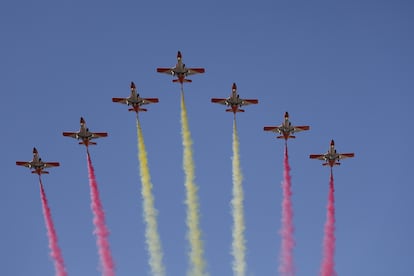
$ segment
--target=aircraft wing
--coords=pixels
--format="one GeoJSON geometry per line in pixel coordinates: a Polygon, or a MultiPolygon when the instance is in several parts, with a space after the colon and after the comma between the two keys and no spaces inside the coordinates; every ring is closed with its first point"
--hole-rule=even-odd
{"type": "Polygon", "coordinates": [[[217,98],[212,98],[211,101],[212,103],[216,103],[226,105],[226,103],[227,99],[217,98]]]}
{"type": "Polygon", "coordinates": [[[106,137],[108,136],[108,133],[102,132],[94,132],[96,133],[91,133],[92,136],[90,137],[93,139],[97,138],[106,137]]]}
{"type": "Polygon", "coordinates": [[[264,130],[265,131],[281,132],[280,131],[280,127],[276,126],[268,126],[266,127],[265,125],[264,130]]]}
{"type": "Polygon", "coordinates": [[[16,161],[16,165],[20,166],[29,167],[30,166],[30,162],[24,161],[16,161]]]}
{"type": "Polygon", "coordinates": [[[142,104],[146,104],[157,103],[159,102],[159,99],[157,98],[143,98],[142,100],[142,104]]]}
{"type": "Polygon", "coordinates": [[[75,132],[63,132],[63,136],[72,137],[70,138],[75,138],[76,140],[77,136],[77,133],[75,132]]]}
{"type": "Polygon", "coordinates": [[[174,71],[173,68],[158,68],[156,69],[158,73],[163,73],[171,75],[174,75],[174,71]]]}
{"type": "Polygon", "coordinates": [[[338,158],[341,159],[354,157],[354,153],[341,153],[343,154],[338,154],[338,158]]]}
{"type": "Polygon", "coordinates": [[[296,132],[305,131],[310,129],[310,126],[294,126],[293,128],[294,132],[296,132]]]}
{"type": "Polygon", "coordinates": [[[123,104],[127,104],[128,102],[127,103],[127,98],[112,98],[112,101],[115,102],[121,103],[123,104]]]}
{"type": "Polygon", "coordinates": [[[240,103],[243,105],[258,104],[258,100],[256,99],[241,99],[242,102],[240,103]]]}
{"type": "Polygon", "coordinates": [[[192,75],[202,73],[206,72],[205,71],[205,69],[203,68],[188,68],[187,75],[192,75]]]}
{"type": "Polygon", "coordinates": [[[52,167],[56,167],[60,166],[60,163],[58,162],[44,162],[44,167],[47,168],[52,167]]]}
{"type": "Polygon", "coordinates": [[[311,154],[309,157],[312,159],[325,160],[325,155],[323,154],[311,154]]]}

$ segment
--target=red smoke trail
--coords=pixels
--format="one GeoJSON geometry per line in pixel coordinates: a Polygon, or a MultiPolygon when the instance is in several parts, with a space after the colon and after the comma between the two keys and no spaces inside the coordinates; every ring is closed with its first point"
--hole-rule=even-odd
{"type": "Polygon", "coordinates": [[[281,275],[286,276],[293,276],[294,274],[293,250],[295,243],[293,236],[294,229],[293,224],[293,214],[291,196],[292,196],[291,187],[291,182],[290,169],[288,155],[288,148],[286,142],[285,146],[284,161],[284,179],[282,185],[283,192],[282,211],[282,224],[280,232],[282,238],[281,247],[280,260],[279,271],[281,275]]]}
{"type": "Polygon", "coordinates": [[[51,214],[50,208],[49,208],[47,199],[40,176],[39,177],[40,191],[44,216],[46,225],[49,242],[49,247],[51,251],[50,255],[54,259],[55,267],[55,275],[60,276],[65,276],[67,275],[61,251],[58,245],[58,240],[54,225],[51,214]]]}
{"type": "Polygon", "coordinates": [[[334,181],[332,169],[331,170],[329,188],[328,202],[327,209],[327,218],[324,231],[325,235],[323,243],[323,258],[321,270],[321,276],[335,276],[336,274],[334,267],[335,239],[335,209],[334,202],[335,204],[334,193],[334,181]]]}
{"type": "Polygon", "coordinates": [[[87,151],[88,170],[90,187],[91,191],[91,206],[94,216],[93,220],[95,227],[95,233],[97,237],[97,244],[99,252],[100,259],[102,267],[102,271],[104,276],[115,276],[114,268],[114,264],[112,258],[108,239],[109,233],[105,223],[105,216],[100,198],[96,179],[93,166],[90,158],[89,151],[87,151]]]}

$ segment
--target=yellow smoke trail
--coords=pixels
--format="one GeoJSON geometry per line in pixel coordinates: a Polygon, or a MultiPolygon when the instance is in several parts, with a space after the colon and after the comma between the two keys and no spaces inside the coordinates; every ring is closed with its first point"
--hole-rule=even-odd
{"type": "Polygon", "coordinates": [[[231,202],[234,223],[233,227],[233,231],[232,254],[234,258],[233,265],[233,275],[244,276],[246,272],[245,251],[245,243],[244,232],[245,228],[243,206],[243,201],[244,197],[243,194],[242,179],[242,175],[240,165],[239,142],[236,123],[236,119],[234,117],[233,128],[233,157],[232,161],[233,177],[233,198],[231,202]]]}
{"type": "Polygon", "coordinates": [[[186,106],[185,105],[183,88],[181,86],[181,114],[182,134],[184,150],[184,158],[183,163],[185,175],[186,200],[187,208],[187,219],[186,219],[188,230],[187,236],[190,243],[190,251],[189,255],[190,259],[190,267],[188,275],[193,276],[202,276],[206,275],[205,270],[205,262],[203,258],[203,243],[201,237],[201,231],[199,225],[199,204],[197,194],[197,187],[194,180],[195,178],[195,173],[192,146],[191,134],[189,128],[186,106]]]}
{"type": "Polygon", "coordinates": [[[151,271],[151,275],[158,276],[165,276],[165,269],[162,263],[163,256],[162,251],[160,238],[158,233],[157,220],[157,211],[154,206],[154,198],[152,194],[152,185],[150,175],[146,150],[141,126],[137,114],[137,128],[138,148],[139,152],[138,156],[140,165],[140,173],[142,185],[141,193],[143,198],[143,212],[146,228],[145,236],[149,254],[149,263],[151,271]]]}

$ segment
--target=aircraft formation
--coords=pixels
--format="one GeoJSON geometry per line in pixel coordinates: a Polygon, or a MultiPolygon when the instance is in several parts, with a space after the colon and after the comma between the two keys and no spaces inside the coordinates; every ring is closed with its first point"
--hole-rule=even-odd
{"type": "MultiPolygon", "coordinates": [[[[157,68],[156,72],[170,75],[174,78],[172,81],[180,84],[193,82],[187,76],[204,73],[205,68],[187,68],[182,59],[182,54],[178,50],[177,57],[177,62],[175,66],[170,68],[157,68]]],[[[242,99],[237,92],[237,84],[233,83],[230,97],[224,98],[212,98],[210,102],[224,105],[229,108],[224,111],[235,113],[246,111],[240,107],[253,104],[258,104],[258,99],[242,99]]],[[[142,98],[137,92],[135,83],[131,82],[130,86],[131,92],[130,96],[125,98],[112,98],[112,102],[125,104],[131,107],[127,111],[142,112],[148,111],[140,106],[159,102],[159,98],[142,98]]],[[[263,130],[281,134],[275,138],[287,140],[297,137],[292,134],[303,131],[310,130],[310,126],[292,126],[290,121],[288,112],[285,111],[284,120],[280,126],[265,126],[263,130]]],[[[82,140],[78,143],[87,146],[91,145],[96,145],[96,143],[90,140],[109,136],[107,132],[90,132],[83,117],[80,117],[80,129],[76,132],[63,132],[63,136],[69,137],[79,140],[82,140]]],[[[310,154],[310,159],[316,159],[326,161],[321,165],[333,167],[340,164],[340,160],[347,158],[354,157],[354,153],[337,153],[335,147],[334,140],[331,140],[329,150],[324,154],[310,154]]],[[[33,150],[33,159],[27,162],[23,161],[17,161],[16,165],[24,166],[35,170],[31,173],[42,174],[48,174],[48,172],[43,170],[44,168],[59,166],[59,162],[42,162],[39,156],[36,147],[33,150]]]]}
{"type": "MultiPolygon", "coordinates": [[[[276,133],[276,138],[285,140],[285,165],[287,178],[289,183],[286,189],[290,189],[290,182],[287,148],[287,143],[289,139],[296,139],[295,133],[311,130],[309,125],[300,125],[296,126],[292,125],[288,112],[285,112],[283,121],[280,125],[274,126],[264,126],[263,131],[276,133]]],[[[180,84],[183,93],[183,83],[191,83],[193,80],[187,78],[188,76],[205,73],[205,68],[189,68],[183,63],[181,51],[177,52],[177,62],[175,66],[167,68],[167,67],[156,68],[156,72],[171,75],[173,78],[172,82],[180,84]]],[[[246,112],[242,107],[259,103],[258,99],[241,98],[237,91],[237,84],[233,83],[229,97],[225,98],[212,98],[211,102],[223,105],[226,107],[225,111],[233,113],[235,124],[236,113],[246,112]]],[[[130,88],[130,96],[123,98],[112,98],[112,102],[124,104],[128,106],[128,111],[132,111],[136,113],[138,125],[138,116],[139,112],[146,112],[147,109],[141,106],[160,102],[158,98],[145,98],[141,97],[137,90],[135,83],[131,81],[130,88]]],[[[88,146],[98,144],[92,140],[109,136],[107,132],[92,132],[86,125],[86,120],[82,117],[80,119],[80,129],[76,131],[62,133],[63,136],[73,138],[79,141],[79,145],[84,145],[87,149],[89,166],[92,167],[90,160],[88,146]]],[[[331,140],[329,148],[327,152],[323,154],[310,154],[309,158],[323,161],[323,166],[329,166],[331,170],[332,185],[333,187],[332,168],[341,164],[342,159],[354,157],[354,153],[338,153],[335,148],[334,140],[331,140]]],[[[60,166],[59,162],[46,162],[42,161],[36,148],[33,148],[33,157],[31,161],[16,161],[16,165],[29,168],[33,174],[39,175],[39,179],[42,174],[50,173],[44,169],[48,168],[60,166]]],[[[234,130],[236,129],[234,123],[234,130]]]]}

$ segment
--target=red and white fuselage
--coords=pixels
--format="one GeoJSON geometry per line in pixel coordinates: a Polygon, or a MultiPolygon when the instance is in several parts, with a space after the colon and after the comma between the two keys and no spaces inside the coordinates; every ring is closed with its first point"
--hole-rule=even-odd
{"type": "Polygon", "coordinates": [[[328,166],[328,164],[331,168],[334,166],[342,164],[339,162],[341,159],[350,158],[354,157],[354,153],[337,153],[335,146],[334,140],[331,140],[330,146],[328,152],[324,154],[311,154],[309,157],[312,159],[316,159],[320,160],[325,161],[322,165],[324,166],[328,166]]]}
{"type": "Polygon", "coordinates": [[[49,172],[43,170],[47,168],[60,166],[60,162],[43,162],[38,153],[37,149],[34,146],[33,151],[33,159],[30,161],[16,161],[16,165],[21,166],[23,166],[34,170],[30,171],[35,174],[41,175],[42,174],[49,174],[49,172]]]}
{"type": "Polygon", "coordinates": [[[224,105],[231,108],[226,109],[226,112],[232,112],[235,114],[238,112],[245,112],[244,108],[243,110],[239,108],[246,105],[254,104],[258,104],[258,100],[256,99],[242,99],[237,92],[237,87],[235,83],[233,83],[230,97],[226,98],[212,98],[211,101],[212,103],[216,103],[224,105]]]}
{"type": "Polygon", "coordinates": [[[276,137],[279,139],[283,138],[283,139],[287,140],[290,138],[297,138],[293,134],[297,132],[308,130],[310,129],[310,126],[292,126],[292,125],[289,119],[289,115],[288,112],[285,112],[284,119],[283,123],[279,126],[266,126],[264,127],[264,131],[270,131],[275,132],[280,134],[281,135],[276,137]]]}
{"type": "Polygon", "coordinates": [[[84,145],[87,147],[90,145],[96,145],[96,142],[92,142],[91,140],[103,137],[107,137],[109,133],[103,132],[90,132],[88,128],[86,127],[86,123],[82,116],[80,119],[80,130],[77,132],[63,132],[63,136],[70,137],[78,140],[82,140],[78,143],[84,145]]]}
{"type": "Polygon", "coordinates": [[[175,66],[171,68],[156,68],[157,72],[172,75],[173,77],[177,77],[177,79],[173,79],[173,82],[178,82],[182,84],[185,82],[192,82],[192,80],[186,78],[187,76],[206,72],[204,68],[187,68],[185,64],[182,61],[182,55],[180,51],[178,51],[177,56],[177,62],[175,66]]]}

